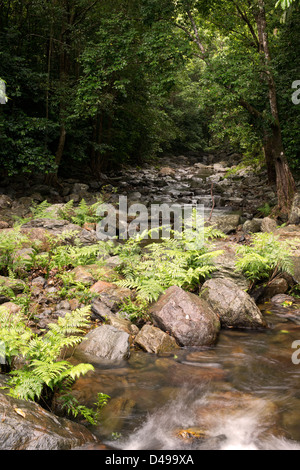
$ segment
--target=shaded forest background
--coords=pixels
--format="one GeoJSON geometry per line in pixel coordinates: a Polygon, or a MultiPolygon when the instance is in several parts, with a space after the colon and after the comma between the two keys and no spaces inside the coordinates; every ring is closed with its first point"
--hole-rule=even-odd
{"type": "Polygon", "coordinates": [[[0,2],[0,76],[7,84],[8,103],[0,108],[0,165],[2,176],[37,172],[46,174],[50,182],[58,175],[68,175],[76,168],[99,175],[124,163],[139,165],[164,153],[200,152],[204,150],[233,150],[242,153],[246,161],[255,165],[264,161],[266,149],[265,137],[273,126],[267,75],[274,77],[283,145],[289,165],[295,176],[300,163],[300,107],[292,103],[292,82],[300,79],[300,24],[299,5],[296,1],[285,11],[275,7],[275,0],[264,1],[269,44],[272,61],[266,64],[262,53],[257,23],[260,1],[254,0],[229,1],[163,0],[14,0],[0,2]]]}

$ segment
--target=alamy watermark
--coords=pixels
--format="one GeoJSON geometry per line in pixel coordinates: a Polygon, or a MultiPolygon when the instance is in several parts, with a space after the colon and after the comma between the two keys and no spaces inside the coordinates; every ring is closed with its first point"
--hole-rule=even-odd
{"type": "Polygon", "coordinates": [[[292,95],[292,100],[293,104],[297,105],[300,104],[300,80],[297,80],[292,83],[292,88],[296,90],[292,95]]]}
{"type": "Polygon", "coordinates": [[[6,352],[5,343],[2,341],[0,341],[0,365],[5,365],[6,363],[6,352]]]}
{"type": "Polygon", "coordinates": [[[8,100],[7,96],[6,95],[6,86],[5,82],[1,79],[0,80],[0,104],[6,104],[8,100]]]}
{"type": "Polygon", "coordinates": [[[101,220],[97,225],[96,233],[99,240],[106,240],[113,239],[126,240],[139,237],[145,239],[149,239],[156,240],[169,238],[180,239],[187,236],[198,246],[193,245],[190,249],[201,249],[204,244],[204,205],[196,204],[153,204],[148,207],[144,204],[140,203],[132,204],[129,208],[127,196],[119,196],[118,209],[113,204],[101,204],[97,210],[97,215],[101,220]]]}
{"type": "Polygon", "coordinates": [[[296,350],[292,355],[292,363],[296,365],[299,365],[300,363],[300,340],[297,340],[292,343],[292,349],[296,349],[296,350]]]}

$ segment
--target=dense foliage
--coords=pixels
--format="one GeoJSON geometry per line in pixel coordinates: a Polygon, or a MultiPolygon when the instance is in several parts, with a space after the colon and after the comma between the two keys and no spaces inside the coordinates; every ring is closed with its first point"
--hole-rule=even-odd
{"type": "Polygon", "coordinates": [[[8,104],[0,106],[0,164],[6,175],[36,171],[45,173],[68,172],[73,165],[88,168],[96,175],[123,162],[139,163],[168,149],[179,152],[204,149],[234,149],[244,154],[249,161],[262,162],[265,155],[270,181],[278,182],[278,196],[287,207],[295,189],[284,159],[280,168],[276,168],[275,162],[284,152],[291,168],[295,171],[299,168],[299,108],[292,103],[292,83],[299,79],[299,1],[256,0],[235,2],[224,0],[208,2],[197,0],[117,0],[113,2],[106,0],[19,0],[14,2],[0,2],[0,76],[7,84],[8,104]],[[286,192],[279,179],[289,181],[286,192]]]}

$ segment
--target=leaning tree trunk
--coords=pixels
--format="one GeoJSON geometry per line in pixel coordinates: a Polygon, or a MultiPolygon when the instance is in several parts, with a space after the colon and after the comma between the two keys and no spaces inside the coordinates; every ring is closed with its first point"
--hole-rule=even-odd
{"type": "Polygon", "coordinates": [[[267,79],[269,94],[269,101],[272,119],[270,135],[265,134],[265,152],[269,178],[274,179],[274,168],[275,170],[277,191],[278,203],[276,213],[289,214],[292,204],[296,189],[295,181],[289,167],[287,159],[284,150],[281,131],[277,100],[277,94],[275,80],[271,68],[272,64],[268,39],[267,26],[264,0],[258,0],[258,11],[256,17],[259,41],[259,50],[262,55],[265,67],[264,71],[267,79]]]}

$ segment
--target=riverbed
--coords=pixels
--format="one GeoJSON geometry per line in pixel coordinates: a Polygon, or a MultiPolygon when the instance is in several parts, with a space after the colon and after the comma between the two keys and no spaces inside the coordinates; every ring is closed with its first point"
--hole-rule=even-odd
{"type": "Polygon", "coordinates": [[[95,364],[95,373],[79,380],[74,389],[76,396],[88,406],[92,406],[98,392],[107,393],[111,398],[108,405],[103,411],[100,425],[91,429],[101,443],[88,448],[97,450],[104,443],[108,449],[137,450],[185,450],[218,449],[222,450],[291,449],[300,449],[300,365],[293,363],[292,356],[296,351],[292,346],[294,341],[300,340],[300,323],[297,319],[297,310],[265,303],[261,308],[268,322],[269,328],[265,331],[221,330],[217,346],[206,349],[195,349],[183,348],[163,357],[134,350],[129,360],[113,367],[95,364]]]}

